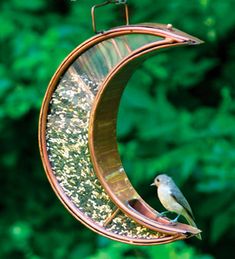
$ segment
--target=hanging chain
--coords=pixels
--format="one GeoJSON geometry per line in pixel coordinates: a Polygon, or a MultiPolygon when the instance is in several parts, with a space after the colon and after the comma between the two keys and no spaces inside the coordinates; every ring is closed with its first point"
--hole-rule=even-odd
{"type": "Polygon", "coordinates": [[[118,4],[127,4],[127,0],[110,0],[107,2],[118,4]]]}
{"type": "Polygon", "coordinates": [[[92,26],[95,33],[98,33],[96,25],[95,14],[95,9],[109,4],[123,5],[125,9],[125,21],[127,26],[129,23],[129,14],[128,9],[127,0],[107,0],[107,1],[100,4],[94,5],[91,10],[92,22],[92,26]]]}

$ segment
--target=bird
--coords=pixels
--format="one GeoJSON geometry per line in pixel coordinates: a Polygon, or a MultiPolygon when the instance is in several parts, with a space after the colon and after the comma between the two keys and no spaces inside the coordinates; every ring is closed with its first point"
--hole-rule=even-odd
{"type": "MultiPolygon", "coordinates": [[[[154,181],[151,185],[151,186],[155,186],[156,184],[158,196],[161,203],[167,210],[167,211],[161,213],[158,215],[162,216],[169,212],[174,212],[178,214],[176,218],[170,222],[174,223],[178,221],[178,219],[181,215],[184,216],[188,223],[192,226],[197,228],[192,211],[192,210],[188,202],[180,190],[175,183],[172,178],[165,174],[159,174],[154,180],[154,181]]],[[[200,233],[196,235],[196,237],[201,240],[202,238],[200,233]]]]}

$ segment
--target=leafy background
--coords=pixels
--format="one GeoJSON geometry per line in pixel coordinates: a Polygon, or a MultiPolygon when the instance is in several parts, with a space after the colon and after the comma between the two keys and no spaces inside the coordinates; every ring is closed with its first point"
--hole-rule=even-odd
{"type": "MultiPolygon", "coordinates": [[[[194,238],[187,241],[152,247],[137,247],[111,241],[94,233],[75,220],[64,208],[55,196],[44,174],[38,150],[37,137],[37,126],[40,107],[48,82],[61,61],[79,44],[93,35],[91,27],[90,10],[91,6],[102,1],[38,0],[29,1],[13,0],[1,0],[0,5],[1,14],[0,47],[0,179],[1,185],[0,258],[70,258],[108,259],[129,258],[231,258],[235,239],[235,206],[234,202],[235,192],[235,82],[234,78],[235,64],[235,31],[234,0],[170,0],[166,1],[162,0],[129,0],[131,23],[152,22],[171,23],[176,27],[205,41],[203,45],[169,50],[147,61],[132,78],[122,98],[118,121],[118,133],[119,147],[124,166],[134,186],[147,202],[162,211],[156,196],[156,189],[148,187],[158,172],[164,172],[172,176],[181,188],[191,204],[199,227],[203,230],[203,241],[198,241],[194,238]]],[[[98,22],[100,28],[105,29],[118,25],[122,18],[118,6],[110,6],[99,11],[98,22]]]]}

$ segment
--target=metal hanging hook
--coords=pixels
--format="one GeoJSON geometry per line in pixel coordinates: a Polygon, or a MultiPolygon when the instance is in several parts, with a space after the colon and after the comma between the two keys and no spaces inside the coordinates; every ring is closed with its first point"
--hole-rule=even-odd
{"type": "Polygon", "coordinates": [[[125,10],[125,24],[128,25],[129,25],[129,14],[127,0],[108,0],[100,4],[94,5],[91,9],[92,23],[93,31],[96,33],[98,33],[96,24],[95,15],[95,9],[96,9],[103,6],[110,4],[112,4],[123,5],[125,9],[124,12],[125,10]]]}

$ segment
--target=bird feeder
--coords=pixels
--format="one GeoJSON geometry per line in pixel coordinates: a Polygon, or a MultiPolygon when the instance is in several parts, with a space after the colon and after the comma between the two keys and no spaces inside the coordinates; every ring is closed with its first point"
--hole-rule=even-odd
{"type": "MultiPolygon", "coordinates": [[[[200,40],[176,29],[170,25],[156,24],[146,24],[128,25],[128,12],[127,5],[123,2],[125,9],[127,24],[98,34],[84,42],[69,54],[56,71],[50,82],[44,98],[41,110],[39,126],[39,137],[40,151],[44,167],[48,178],[56,194],[72,215],[88,227],[99,234],[118,241],[140,245],[150,245],[166,243],[185,238],[198,234],[200,230],[188,225],[179,223],[173,224],[166,217],[158,217],[158,212],[145,202],[133,187],[124,170],[117,147],[116,130],[117,114],[121,97],[128,81],[139,65],[149,58],[158,54],[161,50],[179,46],[201,44],[200,40]]],[[[92,10],[94,31],[96,30],[95,19],[95,6],[92,10]]]]}

